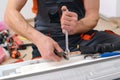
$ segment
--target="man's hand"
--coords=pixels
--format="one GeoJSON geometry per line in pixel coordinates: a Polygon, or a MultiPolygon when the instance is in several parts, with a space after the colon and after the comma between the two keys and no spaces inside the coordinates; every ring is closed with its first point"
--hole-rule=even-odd
{"type": "MultiPolygon", "coordinates": [[[[42,58],[46,59],[46,60],[60,61],[61,60],[61,57],[57,56],[54,51],[56,50],[56,51],[58,51],[58,52],[63,52],[63,50],[60,47],[57,42],[54,41],[53,39],[47,36],[40,37],[39,42],[36,45],[37,45],[37,47],[41,54],[42,58]]],[[[37,38],[38,39],[38,38],[37,38]]],[[[38,40],[37,41],[38,41],[38,40]]]]}
{"type": "Polygon", "coordinates": [[[66,29],[70,35],[71,33],[71,35],[77,33],[77,29],[76,29],[78,21],[78,15],[74,12],[69,11],[66,6],[63,6],[62,8],[62,12],[61,23],[61,27],[64,34],[66,29]]]}
{"type": "Polygon", "coordinates": [[[82,19],[78,20],[78,16],[77,13],[69,11],[66,6],[63,6],[62,9],[61,25],[61,27],[64,34],[66,29],[67,30],[69,34],[69,35],[73,35],[79,33],[84,33],[94,28],[97,24],[99,17],[99,0],[83,0],[85,11],[85,15],[82,19]],[[97,4],[94,4],[95,3],[97,4]]]}

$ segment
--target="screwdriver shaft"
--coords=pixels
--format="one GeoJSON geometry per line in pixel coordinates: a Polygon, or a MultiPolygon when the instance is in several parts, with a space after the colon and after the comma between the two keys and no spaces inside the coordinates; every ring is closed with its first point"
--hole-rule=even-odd
{"type": "Polygon", "coordinates": [[[69,48],[69,44],[68,35],[68,31],[65,31],[65,40],[66,44],[65,42],[66,46],[65,44],[66,48],[65,52],[68,54],[70,52],[69,48]]]}

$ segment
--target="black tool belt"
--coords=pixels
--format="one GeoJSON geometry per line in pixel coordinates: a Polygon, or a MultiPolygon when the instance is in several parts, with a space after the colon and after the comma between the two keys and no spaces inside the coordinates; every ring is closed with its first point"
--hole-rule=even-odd
{"type": "MultiPolygon", "coordinates": [[[[80,44],[79,50],[84,54],[92,54],[99,53],[108,52],[120,50],[120,36],[117,34],[109,30],[104,30],[106,31],[97,31],[99,32],[94,31],[93,33],[90,33],[90,35],[87,33],[87,35],[93,37],[88,40],[82,40],[80,44]]],[[[84,37],[81,38],[84,39],[84,37]]]]}

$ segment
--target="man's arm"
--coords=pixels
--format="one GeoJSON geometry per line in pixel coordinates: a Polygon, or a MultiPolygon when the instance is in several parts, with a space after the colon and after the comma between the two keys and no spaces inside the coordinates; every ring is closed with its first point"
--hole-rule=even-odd
{"type": "Polygon", "coordinates": [[[91,30],[89,29],[93,29],[96,25],[98,21],[99,17],[99,0],[82,0],[84,1],[85,13],[85,17],[78,22],[79,25],[80,23],[81,27],[83,26],[87,28],[85,29],[81,28],[81,31],[79,32],[84,31],[82,32],[86,31],[84,32],[91,30]]]}
{"type": "Polygon", "coordinates": [[[88,31],[94,28],[96,25],[98,21],[99,17],[99,0],[83,0],[84,5],[85,9],[85,17],[79,20],[76,19],[78,19],[78,15],[74,12],[72,12],[68,10],[65,9],[67,9],[66,7],[62,7],[62,11],[67,11],[63,13],[63,14],[61,18],[61,26],[63,31],[65,29],[69,31],[69,34],[72,34],[70,35],[78,33],[83,33],[88,31]]]}
{"type": "Polygon", "coordinates": [[[38,32],[29,24],[28,23],[25,19],[20,13],[20,11],[27,1],[28,0],[8,0],[8,2],[5,14],[5,20],[9,27],[15,31],[17,33],[18,33],[23,36],[34,42],[36,41],[34,41],[35,39],[34,38],[38,35],[33,35],[35,34],[39,34],[40,36],[40,33],[38,32]]]}
{"type": "Polygon", "coordinates": [[[62,50],[57,43],[58,42],[56,42],[52,39],[50,37],[46,36],[40,32],[34,29],[25,19],[21,14],[20,11],[23,7],[27,1],[28,0],[8,0],[8,2],[5,14],[5,20],[9,27],[13,29],[16,33],[18,33],[23,36],[25,37],[34,43],[37,47],[41,54],[44,59],[52,60],[56,61],[60,61],[61,58],[56,55],[55,56],[54,50],[58,50],[56,51],[61,52],[62,50]]]}

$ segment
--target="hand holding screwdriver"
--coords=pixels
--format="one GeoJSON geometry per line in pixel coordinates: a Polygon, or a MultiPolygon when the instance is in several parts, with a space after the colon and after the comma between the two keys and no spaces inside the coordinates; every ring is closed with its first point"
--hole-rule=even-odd
{"type": "Polygon", "coordinates": [[[67,30],[69,35],[73,35],[77,33],[78,33],[78,27],[79,29],[78,22],[78,14],[74,12],[67,10],[69,9],[65,6],[62,6],[61,11],[62,9],[61,23],[62,32],[65,33],[66,33],[66,29],[67,30]]]}
{"type": "MultiPolygon", "coordinates": [[[[70,52],[69,48],[69,44],[68,41],[69,43],[68,36],[68,29],[62,29],[63,31],[64,34],[65,32],[65,43],[66,41],[65,47],[66,45],[65,53],[68,55],[70,52]]],[[[67,12],[68,12],[68,10],[66,6],[63,6],[62,9],[62,14],[64,17],[64,13],[67,12]]],[[[62,27],[64,26],[66,25],[62,25],[62,27]]],[[[60,21],[62,22],[64,21],[60,21]]],[[[61,23],[61,24],[62,24],[63,23],[61,23]]]]}

